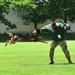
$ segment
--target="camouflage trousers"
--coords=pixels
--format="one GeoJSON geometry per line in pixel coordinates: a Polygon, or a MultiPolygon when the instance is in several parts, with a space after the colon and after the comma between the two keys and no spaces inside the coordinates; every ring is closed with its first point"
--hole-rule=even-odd
{"type": "Polygon", "coordinates": [[[70,54],[67,48],[67,44],[65,40],[64,41],[58,42],[53,41],[51,44],[49,56],[51,61],[52,59],[53,61],[54,55],[54,51],[57,46],[58,46],[59,44],[62,49],[67,59],[70,58],[70,54]]]}

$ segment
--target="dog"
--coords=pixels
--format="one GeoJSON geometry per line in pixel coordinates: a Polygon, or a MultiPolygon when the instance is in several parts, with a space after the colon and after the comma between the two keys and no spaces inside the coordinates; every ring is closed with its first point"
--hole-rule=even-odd
{"type": "Polygon", "coordinates": [[[46,43],[49,43],[39,38],[38,35],[40,33],[39,29],[35,29],[33,32],[24,34],[13,34],[9,32],[5,33],[11,37],[11,39],[6,41],[5,47],[6,46],[9,44],[12,45],[10,44],[14,44],[18,41],[21,40],[31,42],[31,41],[36,42],[40,42],[48,44],[46,43]]]}

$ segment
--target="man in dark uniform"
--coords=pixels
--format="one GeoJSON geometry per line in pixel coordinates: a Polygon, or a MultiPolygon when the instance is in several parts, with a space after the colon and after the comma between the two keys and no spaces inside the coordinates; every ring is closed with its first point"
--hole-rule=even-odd
{"type": "Polygon", "coordinates": [[[65,32],[70,29],[70,26],[67,24],[66,23],[64,27],[64,24],[60,23],[53,23],[48,25],[47,25],[42,28],[41,31],[44,32],[46,30],[50,31],[52,35],[53,41],[52,41],[49,55],[50,59],[50,63],[48,64],[54,64],[54,59],[53,61],[54,57],[54,51],[57,46],[58,46],[59,44],[62,49],[65,55],[68,60],[68,63],[72,63],[71,59],[70,58],[70,54],[67,48],[67,44],[65,40],[65,32]]]}

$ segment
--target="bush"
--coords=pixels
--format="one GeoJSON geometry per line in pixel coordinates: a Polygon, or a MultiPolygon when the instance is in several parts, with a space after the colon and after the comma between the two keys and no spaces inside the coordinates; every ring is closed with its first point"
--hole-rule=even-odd
{"type": "MultiPolygon", "coordinates": [[[[50,33],[44,33],[46,34],[41,34],[40,37],[45,40],[52,40],[52,37],[50,33]]],[[[75,33],[66,33],[66,40],[75,40],[75,33]]]]}
{"type": "MultiPolygon", "coordinates": [[[[40,34],[39,37],[40,38],[44,40],[52,40],[52,37],[50,33],[43,33],[45,34],[40,34]]],[[[9,35],[4,34],[0,34],[0,41],[3,42],[11,38],[12,37],[7,36],[9,35]]],[[[75,40],[75,33],[67,33],[66,36],[66,40],[75,40]]]]}
{"type": "Polygon", "coordinates": [[[3,42],[11,38],[12,37],[7,36],[9,35],[4,34],[0,34],[0,41],[3,42]]]}

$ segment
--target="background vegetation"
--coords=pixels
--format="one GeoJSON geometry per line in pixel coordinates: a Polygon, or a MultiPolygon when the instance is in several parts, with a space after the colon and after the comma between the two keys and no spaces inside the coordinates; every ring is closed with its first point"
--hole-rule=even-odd
{"type": "MultiPolygon", "coordinates": [[[[44,34],[40,34],[39,37],[40,38],[44,40],[48,40],[46,41],[52,40],[52,35],[51,37],[50,33],[42,33],[44,34]]],[[[9,35],[4,34],[0,34],[0,40],[1,42],[5,42],[7,40],[11,38],[12,37],[7,36],[9,35]]],[[[66,40],[75,40],[75,33],[66,33],[66,40]]],[[[23,42],[23,41],[22,40],[22,42],[23,42]]]]}
{"type": "Polygon", "coordinates": [[[15,10],[13,11],[17,13],[23,11],[24,13],[22,17],[23,21],[24,21],[24,25],[26,24],[30,24],[28,23],[32,22],[34,23],[34,27],[38,27],[36,26],[40,23],[43,23],[47,20],[49,19],[53,21],[55,21],[55,19],[59,19],[61,20],[62,18],[63,22],[67,23],[67,21],[69,21],[74,22],[75,20],[75,0],[0,0],[0,19],[1,23],[3,23],[12,29],[14,28],[18,28],[17,27],[15,24],[11,24],[11,22],[10,22],[6,19],[5,18],[4,13],[9,14],[10,11],[13,10],[15,10]]]}

